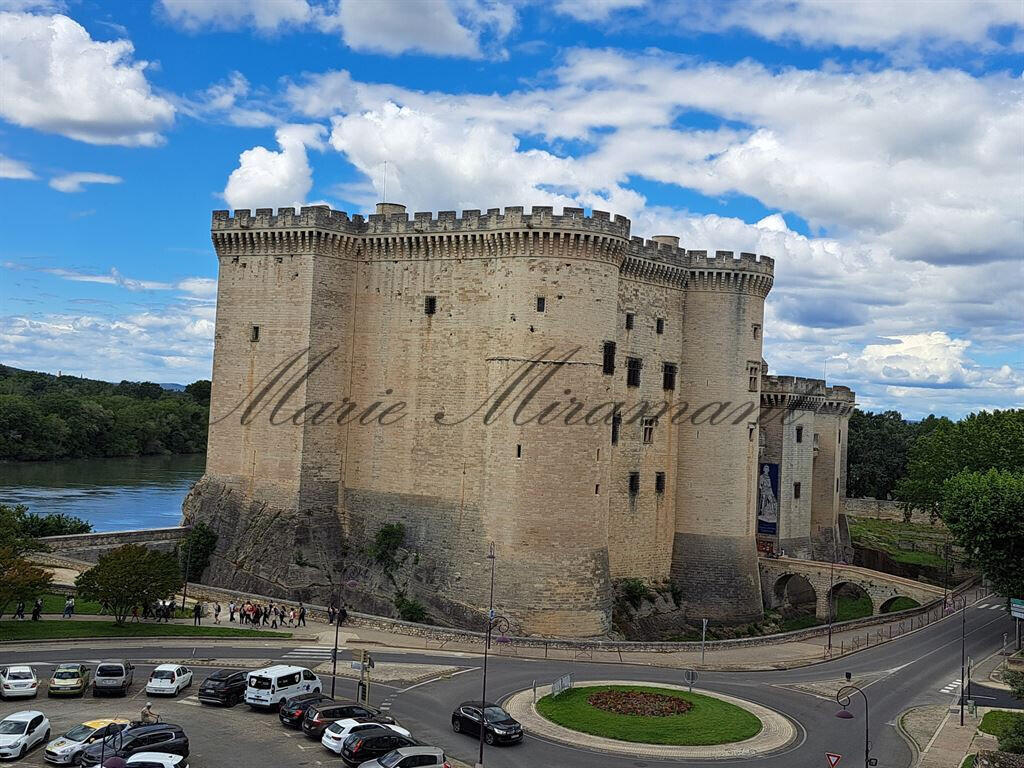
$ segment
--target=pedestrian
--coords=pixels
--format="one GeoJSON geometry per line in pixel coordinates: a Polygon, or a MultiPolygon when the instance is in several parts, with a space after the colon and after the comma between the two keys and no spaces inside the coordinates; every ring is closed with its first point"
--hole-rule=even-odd
{"type": "Polygon", "coordinates": [[[39,621],[41,617],[43,605],[41,598],[37,598],[34,604],[31,616],[32,621],[39,621]]]}
{"type": "Polygon", "coordinates": [[[289,621],[289,627],[295,626],[296,612],[294,608],[290,608],[288,619],[289,621]]]}
{"type": "Polygon", "coordinates": [[[66,600],[62,614],[62,618],[66,619],[70,618],[73,612],[73,598],[69,596],[66,600]]]}
{"type": "Polygon", "coordinates": [[[306,627],[306,609],[300,600],[298,615],[298,621],[297,626],[306,627]]]}
{"type": "Polygon", "coordinates": [[[279,610],[276,606],[273,609],[272,614],[271,629],[277,629],[278,626],[279,610]]]}
{"type": "Polygon", "coordinates": [[[264,606],[262,613],[262,622],[263,626],[267,626],[269,622],[270,616],[271,611],[269,606],[264,606]]]}
{"type": "Polygon", "coordinates": [[[24,621],[25,619],[25,604],[24,600],[19,600],[16,609],[15,613],[15,617],[17,620],[24,621]]]}
{"type": "Polygon", "coordinates": [[[328,624],[333,625],[335,621],[336,615],[336,610],[333,600],[328,607],[328,624]]]}
{"type": "Polygon", "coordinates": [[[220,624],[220,620],[221,606],[219,602],[215,602],[214,609],[214,620],[215,624],[220,624]]]}
{"type": "Polygon", "coordinates": [[[348,613],[343,603],[339,610],[337,618],[339,626],[343,624],[347,618],[348,613]]]}
{"type": "Polygon", "coordinates": [[[229,604],[228,608],[229,612],[229,622],[234,622],[235,618],[236,606],[234,601],[232,600],[229,604]]]}
{"type": "Polygon", "coordinates": [[[194,626],[201,626],[202,604],[198,601],[194,604],[193,608],[194,626]]]}

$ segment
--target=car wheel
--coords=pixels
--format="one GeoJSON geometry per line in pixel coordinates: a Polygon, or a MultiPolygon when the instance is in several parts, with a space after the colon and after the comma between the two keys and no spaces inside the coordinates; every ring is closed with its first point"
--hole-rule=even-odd
{"type": "Polygon", "coordinates": [[[27,751],[27,745],[23,744],[19,753],[19,759],[25,758],[24,757],[27,751]]]}
{"type": "Polygon", "coordinates": [[[461,723],[459,719],[452,719],[452,728],[454,732],[459,733],[462,731],[462,727],[461,723]]]}
{"type": "Polygon", "coordinates": [[[492,732],[485,730],[484,735],[484,741],[489,745],[493,745],[495,738],[492,732]]]}
{"type": "Polygon", "coordinates": [[[52,731],[48,728],[45,733],[41,743],[48,743],[50,740],[51,732],[52,731]]]}

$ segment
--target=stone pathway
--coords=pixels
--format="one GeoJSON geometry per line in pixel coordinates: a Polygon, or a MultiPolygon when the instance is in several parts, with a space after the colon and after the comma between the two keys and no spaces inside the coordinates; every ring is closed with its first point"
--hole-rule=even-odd
{"type": "MultiPolygon", "coordinates": [[[[707,759],[748,758],[776,751],[791,743],[796,737],[796,729],[789,720],[777,712],[751,702],[715,692],[695,689],[695,693],[719,699],[744,709],[758,717],[762,723],[762,731],[750,739],[730,744],[703,746],[676,746],[639,744],[589,735],[554,724],[537,713],[533,700],[533,688],[514,694],[504,702],[504,707],[511,715],[522,723],[526,732],[553,741],[595,751],[640,758],[665,759],[707,759]]],[[[585,685],[636,685],[637,681],[588,681],[585,685]]],[[[685,687],[662,683],[650,683],[659,687],[681,690],[689,690],[685,687]]],[[[551,686],[537,687],[536,695],[540,698],[549,693],[551,686]]]]}
{"type": "Polygon", "coordinates": [[[960,726],[958,713],[949,712],[922,755],[917,768],[959,768],[966,754],[982,749],[992,748],[987,746],[989,737],[984,734],[978,734],[979,740],[975,739],[977,728],[980,723],[981,716],[965,715],[964,726],[960,726]]]}

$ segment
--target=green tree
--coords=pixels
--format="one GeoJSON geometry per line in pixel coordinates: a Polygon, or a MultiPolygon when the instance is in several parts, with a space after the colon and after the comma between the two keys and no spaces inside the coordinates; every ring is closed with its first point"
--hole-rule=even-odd
{"type": "Polygon", "coordinates": [[[10,558],[18,558],[26,553],[43,549],[43,545],[26,531],[24,523],[25,517],[28,513],[24,505],[11,506],[13,505],[0,504],[0,550],[5,551],[10,558]]]}
{"type": "Polygon", "coordinates": [[[206,379],[193,382],[185,387],[185,392],[197,402],[205,406],[209,406],[211,394],[211,381],[206,379]]]}
{"type": "Polygon", "coordinates": [[[29,603],[49,589],[52,582],[52,576],[46,571],[31,564],[22,557],[16,555],[13,549],[0,547],[0,619],[10,605],[20,600],[29,603]]]}
{"type": "Polygon", "coordinates": [[[78,576],[75,583],[82,598],[95,601],[108,606],[117,624],[123,624],[133,607],[149,605],[156,601],[170,598],[182,585],[182,577],[175,554],[156,551],[141,545],[127,544],[101,556],[96,565],[78,576]]]}
{"type": "Polygon", "coordinates": [[[1017,714],[1010,722],[1005,730],[999,737],[998,742],[1000,751],[1015,754],[1024,754],[1024,714],[1017,714]]]}
{"type": "Polygon", "coordinates": [[[897,411],[887,411],[879,413],[867,412],[855,409],[850,418],[848,434],[848,495],[852,497],[863,497],[868,496],[880,499],[890,498],[894,492],[898,481],[905,473],[910,449],[918,433],[917,425],[906,421],[897,411]]]}
{"type": "Polygon", "coordinates": [[[203,572],[209,564],[211,556],[216,549],[218,537],[216,533],[202,521],[192,527],[189,532],[177,545],[176,551],[181,571],[188,581],[199,582],[203,572]]]}
{"type": "Polygon", "coordinates": [[[1024,517],[1024,473],[991,469],[985,472],[962,471],[943,483],[941,505],[942,517],[958,545],[963,547],[970,561],[981,569],[999,593],[1008,596],[1024,596],[1024,517]]]}
{"type": "Polygon", "coordinates": [[[1024,700],[1024,672],[1008,671],[1004,675],[1004,682],[1009,685],[1012,693],[1018,699],[1024,700]]]}

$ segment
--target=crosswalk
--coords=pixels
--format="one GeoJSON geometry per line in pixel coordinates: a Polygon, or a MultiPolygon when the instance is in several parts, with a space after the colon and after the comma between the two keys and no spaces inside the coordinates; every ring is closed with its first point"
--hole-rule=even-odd
{"type": "Polygon", "coordinates": [[[994,604],[980,604],[978,609],[996,610],[1006,611],[1006,605],[1003,603],[996,603],[994,604]]]}
{"type": "Polygon", "coordinates": [[[940,692],[944,694],[951,694],[955,693],[959,691],[961,686],[961,679],[958,678],[950,682],[944,687],[940,689],[940,692]]]}
{"type": "Polygon", "coordinates": [[[281,659],[292,661],[301,661],[313,664],[319,663],[331,660],[333,648],[320,646],[307,646],[294,648],[282,656],[281,659]]]}

